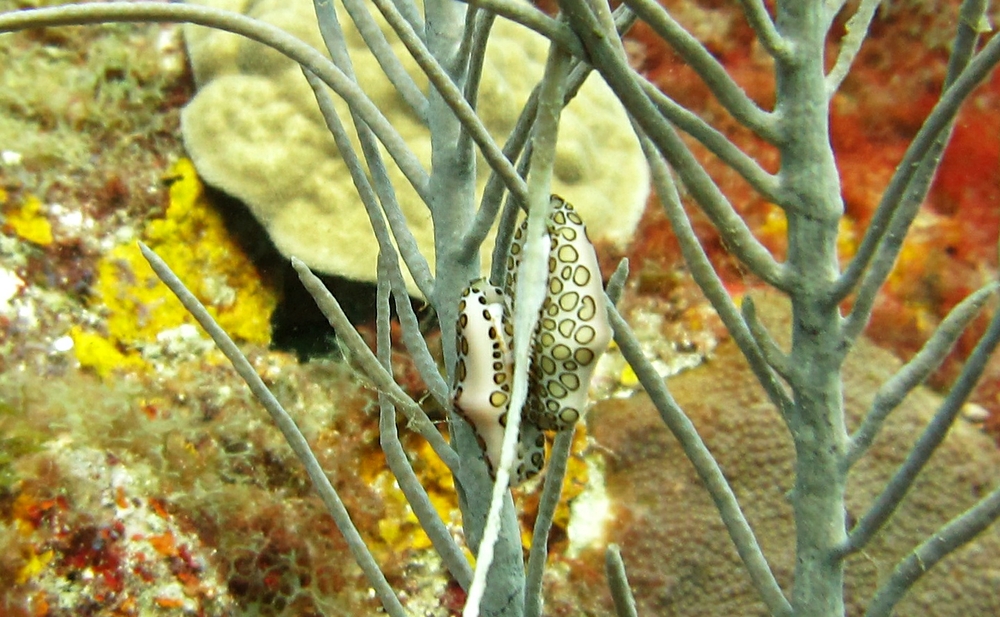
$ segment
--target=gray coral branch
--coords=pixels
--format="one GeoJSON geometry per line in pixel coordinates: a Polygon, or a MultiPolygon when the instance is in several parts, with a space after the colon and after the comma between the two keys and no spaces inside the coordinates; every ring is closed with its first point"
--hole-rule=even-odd
{"type": "Polygon", "coordinates": [[[389,0],[372,0],[433,85],[443,100],[453,112],[458,120],[474,141],[489,164],[501,176],[511,193],[522,199],[526,198],[527,190],[523,180],[503,153],[453,80],[408,23],[389,0]]]}
{"type": "Polygon", "coordinates": [[[772,57],[785,59],[789,58],[792,51],[791,47],[778,31],[772,18],[762,0],[740,0],[748,21],[757,35],[759,41],[772,57]]]}
{"type": "MultiPolygon", "coordinates": [[[[366,46],[402,99],[418,117],[426,124],[428,111],[428,102],[426,97],[405,69],[376,22],[372,17],[365,3],[358,0],[343,0],[344,6],[354,23],[366,46]]],[[[323,4],[327,7],[326,12],[335,12],[332,4],[323,4]]],[[[317,1],[317,14],[319,15],[319,5],[317,1]]],[[[325,3],[329,0],[320,0],[325,3]]]]}
{"type": "Polygon", "coordinates": [[[525,589],[525,617],[541,617],[543,605],[542,585],[548,554],[548,541],[549,535],[562,492],[575,431],[569,430],[557,433],[553,443],[541,496],[539,501],[535,523],[532,532],[532,537],[526,570],[525,589]]]}
{"type": "Polygon", "coordinates": [[[621,555],[620,548],[615,544],[607,546],[605,560],[605,570],[611,591],[617,617],[638,617],[634,596],[628,581],[624,562],[621,555]]]}
{"type": "Polygon", "coordinates": [[[731,115],[766,141],[774,143],[779,137],[773,116],[756,105],[730,76],[705,46],[678,23],[665,8],[652,0],[627,0],[626,4],[631,8],[663,38],[695,71],[731,115]]]}
{"type": "Polygon", "coordinates": [[[496,473],[484,535],[477,556],[476,572],[463,613],[464,617],[477,617],[486,582],[501,529],[501,507],[508,490],[510,474],[514,461],[523,409],[528,393],[528,376],[533,346],[532,339],[547,290],[549,238],[545,230],[550,210],[551,181],[555,162],[557,136],[570,67],[570,57],[554,42],[550,48],[538,99],[538,109],[532,139],[534,165],[529,175],[527,201],[529,208],[523,259],[518,271],[514,317],[513,353],[514,357],[513,382],[507,414],[500,465],[496,473]]]}
{"type": "Polygon", "coordinates": [[[749,524],[745,517],[731,488],[718,464],[702,440],[693,424],[673,398],[663,381],[643,354],[640,344],[622,317],[609,301],[608,312],[616,341],[624,357],[634,371],[667,427],[676,438],[701,479],[719,511],[722,519],[741,559],[757,591],[773,616],[789,617],[793,614],[791,606],[777,582],[749,524]]]}
{"type": "Polygon", "coordinates": [[[710,124],[693,112],[675,101],[637,72],[634,76],[658,111],[678,128],[694,138],[713,154],[739,174],[759,193],[767,200],[778,203],[780,186],[777,176],[766,171],[751,157],[710,124]]]}
{"type": "Polygon", "coordinates": [[[623,258],[619,263],[615,270],[609,278],[607,283],[605,292],[613,306],[617,306],[622,297],[629,274],[629,259],[623,258]]]}
{"type": "Polygon", "coordinates": [[[356,123],[357,131],[371,171],[371,182],[365,171],[343,124],[340,120],[329,94],[312,74],[306,72],[305,76],[313,89],[321,114],[336,143],[342,159],[350,174],[368,217],[381,251],[395,253],[397,249],[393,245],[389,235],[390,228],[399,251],[419,290],[428,298],[433,292],[434,281],[426,260],[420,252],[406,222],[385,168],[380,152],[371,133],[363,123],[356,123]]]}
{"type": "Polygon", "coordinates": [[[471,6],[490,11],[509,20],[522,25],[540,34],[549,40],[557,43],[574,56],[580,58],[585,58],[586,54],[577,37],[567,25],[547,15],[539,9],[527,3],[518,2],[514,0],[458,0],[471,6]]]}
{"type": "Polygon", "coordinates": [[[780,349],[774,339],[757,317],[755,304],[752,297],[748,296],[743,299],[740,307],[743,318],[764,361],[781,377],[787,381],[791,381],[794,369],[789,357],[784,351],[780,349]]]}
{"type": "Polygon", "coordinates": [[[920,578],[947,556],[970,541],[1000,518],[1000,488],[993,491],[968,510],[955,518],[933,534],[899,563],[889,578],[877,591],[869,605],[864,617],[889,617],[898,603],[920,578]]]}
{"type": "Polygon", "coordinates": [[[850,467],[860,459],[876,438],[885,420],[894,409],[943,362],[956,342],[998,288],[998,283],[992,283],[976,291],[953,308],[918,352],[891,378],[880,387],[860,426],[852,436],[845,462],[846,467],[850,467]]]}
{"type": "Polygon", "coordinates": [[[664,160],[641,130],[637,128],[637,134],[650,167],[654,187],[664,211],[670,222],[692,277],[710,302],[743,354],[747,357],[749,364],[774,405],[783,415],[787,415],[792,406],[792,401],[781,385],[740,312],[733,301],[699,241],[690,220],[686,215],[676,187],[664,160]]]}
{"type": "MultiPolygon", "coordinates": [[[[467,60],[465,71],[464,96],[473,110],[477,109],[479,92],[489,36],[496,17],[494,14],[471,7],[466,13],[466,24],[461,45],[455,59],[459,61],[467,60]]],[[[459,150],[471,152],[471,135],[463,125],[460,139],[459,150]]],[[[503,153],[508,160],[512,160],[504,149],[503,153]]]]}
{"type": "Polygon", "coordinates": [[[384,258],[387,264],[384,268],[384,277],[390,283],[396,311],[402,330],[402,341],[427,388],[437,403],[445,410],[450,406],[450,389],[442,376],[421,332],[419,321],[414,310],[402,275],[393,255],[387,253],[384,258]]]}
{"type": "Polygon", "coordinates": [[[948,394],[896,473],[876,500],[850,533],[842,552],[848,554],[862,550],[893,514],[931,456],[944,439],[972,390],[980,378],[987,363],[1000,342],[1000,311],[996,311],[987,329],[980,339],[948,394]]]}
{"type": "MultiPolygon", "coordinates": [[[[476,252],[485,240],[497,217],[503,198],[504,186],[496,170],[491,170],[475,218],[463,240],[461,255],[467,258],[476,252]]],[[[503,147],[503,153],[511,161],[519,159],[518,172],[523,178],[530,167],[531,147],[528,141],[537,111],[539,86],[535,86],[520,112],[518,118],[503,147]]],[[[571,64],[564,100],[566,106],[575,97],[592,71],[591,67],[579,60],[574,60],[571,64]]],[[[622,36],[634,23],[635,15],[622,4],[613,14],[617,33],[622,36]]],[[[503,237],[514,230],[511,224],[501,225],[493,262],[496,268],[502,267],[502,260],[498,262],[497,257],[506,255],[510,240],[503,237]]],[[[494,272],[490,280],[499,280],[498,274],[494,272]]]]}
{"type": "Polygon", "coordinates": [[[878,8],[882,4],[882,0],[862,0],[860,4],[845,26],[846,33],[840,42],[840,48],[833,67],[826,76],[826,89],[828,98],[832,98],[849,72],[852,65],[857,56],[866,37],[872,20],[878,8]]]}
{"type": "MultiPolygon", "coordinates": [[[[450,574],[463,589],[468,590],[472,580],[472,570],[465,556],[432,504],[426,492],[416,475],[399,439],[396,423],[396,408],[390,396],[379,391],[379,440],[389,468],[423,530],[428,535],[435,550],[450,574]]],[[[389,283],[391,272],[390,261],[380,253],[379,260],[379,276],[377,286],[377,305],[376,309],[377,357],[385,371],[392,377],[389,297],[398,293],[389,283]]]]}
{"type": "Polygon", "coordinates": [[[396,6],[398,11],[411,26],[418,37],[422,40],[426,41],[425,30],[425,25],[418,5],[411,0],[392,0],[396,6]]]}

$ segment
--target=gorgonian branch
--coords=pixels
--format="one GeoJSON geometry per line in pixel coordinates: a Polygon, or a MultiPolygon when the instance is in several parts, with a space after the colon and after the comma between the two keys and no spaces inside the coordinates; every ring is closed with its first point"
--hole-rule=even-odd
{"type": "Polygon", "coordinates": [[[474,578],[463,613],[463,617],[477,617],[501,527],[501,512],[504,496],[507,492],[515,458],[523,408],[528,392],[528,373],[533,347],[533,335],[547,291],[549,241],[545,226],[551,207],[551,180],[555,161],[556,141],[564,100],[570,60],[568,55],[553,42],[550,49],[539,94],[539,107],[532,139],[534,164],[528,180],[528,224],[522,259],[518,272],[514,313],[514,338],[513,343],[514,365],[513,382],[506,419],[500,464],[496,472],[490,506],[482,541],[479,547],[474,578]]]}
{"type": "Polygon", "coordinates": [[[626,0],[626,4],[642,19],[679,54],[703,81],[716,97],[719,103],[738,121],[766,141],[773,143],[778,139],[777,130],[773,115],[761,109],[729,75],[721,64],[707,49],[703,44],[682,26],[658,3],[653,0],[626,0]]]}
{"type": "Polygon", "coordinates": [[[420,7],[413,0],[393,0],[393,2],[400,13],[411,26],[419,38],[426,41],[425,32],[425,27],[420,7]]]}
{"type": "MultiPolygon", "coordinates": [[[[467,23],[465,35],[457,57],[458,61],[467,61],[465,72],[466,76],[464,88],[464,95],[470,106],[475,110],[478,104],[478,98],[489,36],[496,18],[495,14],[479,10],[474,7],[469,7],[466,18],[467,23]],[[469,48],[463,50],[467,43],[469,48]]],[[[459,140],[470,140],[471,137],[463,124],[459,140]]],[[[469,152],[468,144],[460,144],[458,152],[469,152]]],[[[508,154],[505,147],[503,154],[509,160],[513,160],[508,154]]]]}
{"type": "Polygon", "coordinates": [[[824,15],[825,13],[825,22],[829,28],[829,26],[847,3],[847,0],[824,0],[825,8],[824,15]]]}
{"type": "Polygon", "coordinates": [[[441,460],[454,474],[459,467],[460,463],[457,454],[444,439],[419,405],[410,398],[383,368],[362,338],[350,323],[339,304],[326,288],[320,279],[313,274],[303,262],[293,257],[291,261],[300,279],[336,332],[341,341],[349,351],[349,356],[378,390],[390,396],[394,403],[408,420],[408,427],[421,435],[429,444],[441,460]]]}
{"type": "MultiPolygon", "coordinates": [[[[463,552],[453,538],[449,530],[434,507],[416,475],[399,439],[396,423],[396,409],[390,397],[380,391],[378,396],[380,409],[379,422],[379,439],[388,467],[411,509],[450,574],[463,589],[468,590],[472,577],[472,570],[463,552]]],[[[378,260],[377,296],[376,305],[377,358],[386,372],[392,377],[389,295],[395,295],[399,306],[398,292],[392,289],[390,279],[395,256],[390,257],[380,253],[378,260]]]]}
{"type": "Polygon", "coordinates": [[[642,148],[650,165],[654,188],[677,239],[683,256],[692,277],[710,302],[743,354],[774,405],[784,417],[792,407],[792,402],[771,368],[741,312],[735,305],[723,282],[714,268],[699,240],[681,202],[676,186],[662,157],[641,131],[637,130],[642,148]]]}
{"type": "Polygon", "coordinates": [[[645,93],[663,116],[677,127],[701,143],[704,147],[741,176],[764,198],[773,203],[779,203],[779,182],[776,176],[765,171],[758,162],[744,152],[724,135],[695,113],[675,101],[638,73],[634,73],[634,77],[642,87],[645,93]]]}
{"type": "Polygon", "coordinates": [[[944,558],[973,539],[1000,518],[1000,488],[993,491],[971,508],[945,525],[900,561],[890,577],[877,591],[868,608],[865,617],[890,617],[896,605],[920,578],[944,558]]]}
{"type": "Polygon", "coordinates": [[[428,109],[428,101],[421,89],[406,71],[402,63],[395,54],[378,24],[369,12],[365,2],[358,0],[343,0],[344,6],[354,23],[366,46],[402,99],[426,125],[428,109]]]}
{"type": "Polygon", "coordinates": [[[619,547],[614,543],[607,547],[605,554],[605,571],[614,604],[617,617],[638,617],[635,601],[631,588],[628,582],[624,564],[619,547]]]}
{"type": "Polygon", "coordinates": [[[850,468],[867,450],[878,434],[887,416],[944,361],[951,349],[970,323],[998,288],[998,283],[993,283],[976,291],[953,308],[916,355],[880,387],[860,426],[852,437],[845,460],[845,468],[850,468]]]}
{"type": "MultiPolygon", "coordinates": [[[[723,283],[711,264],[692,227],[689,219],[681,203],[679,194],[663,158],[640,127],[634,116],[629,118],[650,168],[654,186],[680,245],[685,261],[694,279],[717,312],[750,364],[760,382],[775,405],[783,415],[791,408],[791,401],[776,378],[746,322],[733,302],[723,283]]],[[[623,57],[624,51],[619,44],[619,54],[623,57]]],[[[615,274],[619,276],[622,263],[615,274]]],[[[609,291],[613,288],[609,282],[609,291]]]]}
{"type": "Polygon", "coordinates": [[[350,174],[358,195],[365,209],[381,251],[395,254],[396,250],[388,234],[391,229],[400,253],[418,288],[428,298],[433,291],[434,280],[429,268],[406,222],[373,135],[363,123],[355,122],[359,138],[367,159],[371,177],[370,181],[343,124],[340,120],[331,97],[316,77],[306,71],[305,75],[313,90],[322,116],[336,143],[342,159],[350,174]]]}
{"type": "Polygon", "coordinates": [[[479,8],[490,11],[534,31],[552,41],[557,43],[575,57],[582,59],[586,59],[586,53],[576,36],[566,24],[550,17],[531,4],[512,0],[457,0],[479,8]]]}
{"type": "Polygon", "coordinates": [[[757,317],[755,304],[752,298],[748,295],[743,298],[740,309],[743,318],[764,361],[780,376],[787,381],[791,379],[793,368],[789,355],[781,350],[764,325],[757,317]]]}
{"type": "Polygon", "coordinates": [[[920,472],[944,438],[982,374],[986,365],[1000,341],[1000,311],[996,311],[986,331],[980,339],[948,394],[898,470],[869,510],[850,533],[842,551],[844,555],[862,550],[888,520],[899,505],[920,472]]]}
{"type": "Polygon", "coordinates": [[[763,0],[740,0],[748,21],[755,32],[761,44],[772,57],[786,59],[790,56],[791,50],[787,42],[778,31],[772,18],[768,12],[763,0]]]}
{"type": "Polygon", "coordinates": [[[537,510],[537,515],[533,529],[525,580],[525,617],[541,617],[543,602],[542,589],[543,577],[548,554],[547,545],[550,531],[559,502],[565,478],[575,430],[565,430],[557,433],[554,439],[548,463],[544,485],[537,510]]]}
{"type": "Polygon", "coordinates": [[[833,67],[826,76],[826,89],[828,98],[832,98],[849,72],[852,65],[867,35],[870,24],[882,0],[862,0],[856,11],[848,21],[845,27],[846,32],[840,42],[840,49],[833,67]]]}
{"type": "MultiPolygon", "coordinates": [[[[369,127],[361,121],[352,108],[351,115],[371,176],[371,183],[355,151],[353,143],[338,115],[329,94],[318,84],[318,80],[306,71],[306,76],[315,94],[322,116],[335,141],[342,160],[348,169],[360,198],[368,215],[381,252],[393,255],[396,250],[385,231],[385,222],[389,225],[401,255],[417,287],[426,299],[432,296],[434,281],[428,264],[421,252],[403,214],[375,137],[369,127]],[[379,201],[386,217],[384,222],[379,208],[379,201]]],[[[356,81],[353,65],[336,11],[327,0],[313,0],[321,35],[331,56],[348,78],[356,81]]],[[[426,204],[430,195],[418,193],[426,204]]],[[[434,376],[424,375],[425,380],[434,376]]],[[[434,390],[429,380],[427,385],[434,390]]]]}
{"type": "Polygon", "coordinates": [[[386,255],[385,276],[390,283],[398,320],[401,326],[403,343],[421,378],[434,399],[444,410],[451,405],[450,389],[439,371],[437,363],[420,331],[419,321],[410,300],[405,282],[394,255],[390,253],[386,255]]]}
{"type": "Polygon", "coordinates": [[[621,299],[629,274],[629,262],[628,258],[622,258],[614,271],[608,280],[606,287],[606,294],[613,305],[617,306],[621,299]]]}
{"type": "MultiPolygon", "coordinates": [[[[681,105],[665,94],[645,77],[630,68],[633,79],[642,86],[643,90],[663,116],[683,131],[698,141],[707,149],[735,171],[766,199],[772,202],[778,201],[778,182],[776,176],[768,173],[751,157],[746,154],[721,133],[692,111],[681,105]]],[[[616,30],[620,35],[627,31],[637,17],[627,5],[621,5],[614,12],[616,30]]],[[[574,68],[574,76],[581,68],[581,82],[589,73],[591,67],[583,65],[578,69],[574,68]]],[[[533,113],[534,92],[525,107],[522,114],[533,113]]],[[[570,88],[572,95],[580,87],[570,88]]],[[[512,156],[505,145],[504,153],[512,156]]],[[[517,135],[517,128],[511,136],[517,135]]],[[[494,210],[490,220],[496,215],[494,210]]],[[[491,176],[491,183],[495,182],[491,176]]]]}
{"type": "MultiPolygon", "coordinates": [[[[463,241],[461,257],[468,258],[478,251],[496,220],[503,198],[504,185],[495,171],[491,171],[481,198],[480,207],[470,228],[463,241]]],[[[503,147],[503,154],[512,161],[518,159],[527,143],[537,110],[538,87],[536,86],[532,91],[520,113],[514,128],[509,135],[503,147]]],[[[568,80],[564,105],[568,104],[577,94],[592,70],[590,66],[578,60],[574,59],[568,80]]],[[[616,29],[619,33],[624,33],[633,25],[636,17],[628,8],[622,5],[614,13],[616,29]]],[[[530,167],[530,148],[525,151],[518,164],[518,172],[523,178],[530,167]]],[[[499,242],[493,255],[506,255],[509,243],[502,235],[498,235],[499,242]]],[[[505,232],[514,228],[509,227],[505,232]]]]}
{"type": "Polygon", "coordinates": [[[633,369],[664,423],[679,442],[686,456],[692,463],[717,508],[736,549],[757,591],[774,616],[789,617],[793,614],[791,606],[777,582],[752,530],[741,509],[734,493],[717,462],[705,445],[693,424],[673,398],[660,376],[644,355],[637,339],[609,299],[608,304],[609,319],[614,331],[614,338],[626,360],[633,369]]]}

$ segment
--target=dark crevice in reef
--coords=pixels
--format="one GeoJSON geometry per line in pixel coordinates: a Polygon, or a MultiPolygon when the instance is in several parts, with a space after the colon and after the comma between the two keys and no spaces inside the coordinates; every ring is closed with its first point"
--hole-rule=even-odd
{"type": "MultiPolygon", "coordinates": [[[[288,259],[282,256],[268,236],[263,226],[255,219],[246,205],[234,197],[218,189],[206,186],[206,195],[223,217],[227,230],[253,262],[265,282],[280,290],[280,300],[271,318],[272,336],[272,348],[293,352],[303,361],[313,358],[341,358],[336,334],[299,280],[288,259]]],[[[326,286],[337,299],[351,323],[357,325],[374,324],[376,305],[376,286],[372,283],[357,281],[317,272],[326,286]]],[[[428,308],[419,301],[411,300],[425,330],[435,321],[428,308]]]]}

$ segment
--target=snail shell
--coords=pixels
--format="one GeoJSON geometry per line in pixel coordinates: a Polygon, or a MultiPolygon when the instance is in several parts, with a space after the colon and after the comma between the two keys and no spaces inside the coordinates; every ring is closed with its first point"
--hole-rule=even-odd
{"type": "MultiPolygon", "coordinates": [[[[492,475],[499,466],[513,376],[513,357],[511,347],[512,328],[509,319],[509,308],[501,290],[481,279],[472,283],[464,292],[459,303],[459,316],[457,326],[458,360],[454,376],[453,399],[456,410],[473,428],[485,453],[492,475]]],[[[522,421],[519,432],[518,451],[511,477],[511,486],[517,485],[540,472],[544,464],[545,438],[540,429],[522,421]]]]}
{"type": "MultiPolygon", "coordinates": [[[[612,333],[607,318],[601,275],[596,252],[588,237],[585,225],[570,203],[553,194],[551,214],[547,224],[550,247],[548,266],[548,292],[542,308],[534,338],[530,393],[525,408],[526,419],[543,430],[567,430],[580,418],[586,404],[588,387],[598,358],[607,349],[612,333]]],[[[525,225],[516,233],[511,252],[516,266],[522,248],[525,225]]],[[[516,273],[509,278],[516,283],[516,273]]]]}

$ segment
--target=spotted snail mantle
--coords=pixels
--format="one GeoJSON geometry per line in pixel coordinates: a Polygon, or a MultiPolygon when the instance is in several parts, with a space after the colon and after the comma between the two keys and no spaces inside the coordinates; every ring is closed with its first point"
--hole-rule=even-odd
{"type": "MultiPolygon", "coordinates": [[[[571,204],[554,195],[546,230],[550,245],[548,264],[548,290],[533,338],[528,393],[519,432],[517,456],[511,475],[511,485],[515,486],[538,474],[545,464],[546,431],[569,431],[581,416],[587,401],[588,386],[598,359],[610,342],[611,330],[607,318],[601,277],[595,250],[587,235],[585,226],[571,204]]],[[[516,282],[526,234],[526,220],[517,231],[507,261],[507,272],[502,290],[481,278],[466,288],[460,300],[457,333],[458,360],[454,374],[453,401],[457,412],[469,422],[477,434],[493,473],[499,465],[513,378],[512,321],[516,282]]]]}

